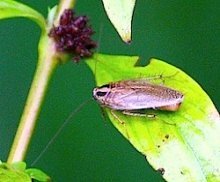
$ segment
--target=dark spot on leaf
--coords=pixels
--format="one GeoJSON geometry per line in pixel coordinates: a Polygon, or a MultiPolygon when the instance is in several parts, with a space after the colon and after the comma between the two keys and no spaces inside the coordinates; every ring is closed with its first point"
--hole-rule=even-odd
{"type": "Polygon", "coordinates": [[[165,138],[168,139],[169,137],[168,133],[166,136],[165,134],[165,138]]]}
{"type": "Polygon", "coordinates": [[[160,148],[160,145],[157,145],[158,148],[160,148]]]}
{"type": "Polygon", "coordinates": [[[157,171],[162,175],[164,175],[165,171],[165,169],[163,168],[158,168],[157,171]]]}

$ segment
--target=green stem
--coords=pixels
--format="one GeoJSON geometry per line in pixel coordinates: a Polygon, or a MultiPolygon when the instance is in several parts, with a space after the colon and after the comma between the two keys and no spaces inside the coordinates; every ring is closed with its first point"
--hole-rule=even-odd
{"type": "Polygon", "coordinates": [[[60,0],[60,2],[58,8],[58,12],[57,17],[54,22],[55,25],[57,25],[59,20],[59,18],[65,9],[71,9],[69,8],[74,7],[75,3],[76,0],[60,0]]]}
{"type": "MultiPolygon", "coordinates": [[[[23,160],[25,156],[33,133],[40,110],[51,76],[56,67],[58,62],[56,59],[55,53],[54,49],[51,48],[54,46],[48,46],[47,50],[49,54],[45,54],[45,56],[41,56],[37,65],[37,67],[31,87],[29,93],[23,113],[20,122],[14,141],[8,158],[8,162],[10,163],[23,160]],[[53,50],[48,50],[51,49],[53,50]]],[[[47,41],[49,40],[46,37],[47,41]]]]}
{"type": "MultiPolygon", "coordinates": [[[[49,82],[53,73],[59,62],[61,54],[57,54],[53,40],[49,39],[47,33],[44,31],[39,44],[39,58],[36,70],[32,84],[29,93],[21,119],[12,145],[7,162],[11,163],[24,160],[30,143],[37,120],[46,92],[49,82]]],[[[70,8],[75,4],[75,0],[61,0],[58,8],[57,15],[55,19],[53,24],[57,24],[62,13],[65,9],[70,8]]]]}

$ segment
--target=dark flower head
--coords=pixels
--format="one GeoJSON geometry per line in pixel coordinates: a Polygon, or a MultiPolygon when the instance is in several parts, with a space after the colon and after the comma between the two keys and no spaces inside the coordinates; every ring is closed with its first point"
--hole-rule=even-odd
{"type": "Polygon", "coordinates": [[[84,57],[88,57],[92,56],[93,52],[93,49],[97,47],[96,42],[94,42],[91,38],[92,34],[94,33],[90,26],[88,24],[88,18],[85,16],[75,16],[74,12],[70,9],[66,9],[62,15],[60,19],[59,25],[56,28],[55,26],[50,30],[49,35],[49,36],[54,38],[56,45],[57,50],[61,52],[65,52],[74,55],[73,60],[77,62],[82,58],[84,57]]]}

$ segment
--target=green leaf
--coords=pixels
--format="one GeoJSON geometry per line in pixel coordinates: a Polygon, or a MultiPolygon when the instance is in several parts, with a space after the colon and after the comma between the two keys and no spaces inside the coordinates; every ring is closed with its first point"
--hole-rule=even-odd
{"type": "Polygon", "coordinates": [[[123,41],[129,43],[131,40],[131,25],[133,12],[135,4],[135,0],[102,0],[104,5],[105,10],[110,20],[114,26],[121,37],[123,41]]]}
{"type": "MultiPolygon", "coordinates": [[[[164,179],[168,181],[192,181],[215,182],[220,181],[220,119],[217,110],[208,96],[200,86],[191,78],[185,73],[179,69],[162,61],[153,58],[148,66],[143,67],[135,65],[139,57],[119,56],[115,56],[96,54],[93,58],[89,59],[87,63],[94,73],[96,77],[96,81],[98,86],[112,82],[128,79],[133,79],[146,78],[157,75],[162,75],[165,86],[173,88],[184,93],[184,100],[178,111],[174,112],[151,110],[146,112],[154,113],[157,117],[151,118],[125,115],[118,111],[111,111],[107,107],[105,110],[114,126],[126,137],[135,148],[146,156],[148,162],[152,165],[154,169],[160,171],[163,175],[164,179]],[[121,124],[119,120],[124,122],[126,124],[121,124]]],[[[158,83],[158,80],[154,80],[158,83]]]]}
{"type": "Polygon", "coordinates": [[[12,167],[17,170],[24,171],[26,168],[26,163],[22,161],[18,162],[16,162],[11,164],[12,167]]]}
{"type": "Polygon", "coordinates": [[[10,165],[5,163],[2,163],[0,166],[0,181],[3,182],[31,182],[31,179],[28,174],[27,174],[23,171],[18,170],[14,168],[10,165]]]}
{"type": "Polygon", "coordinates": [[[32,168],[26,169],[26,163],[22,161],[18,162],[16,162],[11,164],[5,163],[1,163],[0,166],[0,182],[31,182],[33,178],[35,180],[36,180],[40,182],[47,182],[51,181],[50,177],[42,171],[38,169],[34,168],[32,168]]]}
{"type": "Polygon", "coordinates": [[[50,177],[42,171],[38,169],[34,168],[29,168],[31,169],[27,169],[26,172],[27,173],[28,173],[31,178],[37,180],[41,182],[47,182],[51,181],[50,177]]]}
{"type": "Polygon", "coordinates": [[[52,8],[48,8],[48,15],[47,19],[48,27],[52,27],[54,24],[54,20],[57,10],[57,5],[52,8]]]}
{"type": "Polygon", "coordinates": [[[19,17],[23,17],[28,18],[34,21],[40,26],[43,31],[45,31],[46,23],[44,18],[40,13],[29,7],[21,3],[11,0],[1,0],[0,3],[0,19],[8,18],[19,17]]]}

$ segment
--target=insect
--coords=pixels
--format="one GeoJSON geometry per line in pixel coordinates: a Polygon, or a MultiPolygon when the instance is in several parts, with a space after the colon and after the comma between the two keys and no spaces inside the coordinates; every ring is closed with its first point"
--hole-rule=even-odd
{"type": "Polygon", "coordinates": [[[116,82],[107,84],[100,87],[94,88],[93,92],[93,96],[102,106],[110,108],[113,110],[118,110],[123,111],[124,114],[130,114],[134,111],[144,109],[154,109],[170,111],[177,111],[179,108],[181,103],[183,102],[184,96],[181,92],[168,87],[151,83],[146,80],[124,80],[116,82]]]}

